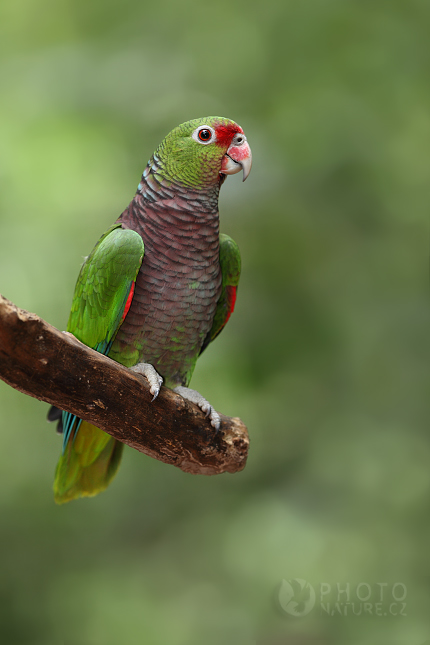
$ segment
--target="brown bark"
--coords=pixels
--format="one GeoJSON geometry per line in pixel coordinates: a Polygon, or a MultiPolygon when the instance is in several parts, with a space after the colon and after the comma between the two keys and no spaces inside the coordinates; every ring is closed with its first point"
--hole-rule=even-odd
{"type": "Polygon", "coordinates": [[[187,472],[208,475],[226,472],[234,473],[243,469],[246,463],[249,443],[247,430],[240,418],[221,415],[221,430],[217,433],[199,408],[163,386],[159,395],[153,403],[146,379],[105,356],[85,346],[71,335],[59,331],[34,314],[21,309],[0,295],[0,378],[17,390],[70,412],[100,428],[124,443],[158,460],[174,465],[187,472]]]}

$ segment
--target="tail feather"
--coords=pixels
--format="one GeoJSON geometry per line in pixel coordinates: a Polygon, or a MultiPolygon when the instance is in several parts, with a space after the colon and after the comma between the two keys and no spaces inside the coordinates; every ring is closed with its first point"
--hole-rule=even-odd
{"type": "Polygon", "coordinates": [[[73,439],[73,432],[62,455],[61,455],[57,466],[54,483],[54,494],[56,503],[61,504],[80,497],[93,496],[106,489],[116,473],[120,463],[123,449],[123,444],[93,425],[83,421],[79,427],[79,431],[73,439]]]}

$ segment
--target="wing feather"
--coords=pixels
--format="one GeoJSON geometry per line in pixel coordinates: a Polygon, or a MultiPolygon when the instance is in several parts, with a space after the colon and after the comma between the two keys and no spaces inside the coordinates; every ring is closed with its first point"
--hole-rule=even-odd
{"type": "MultiPolygon", "coordinates": [[[[67,327],[67,331],[72,333],[83,343],[104,354],[108,353],[117,332],[124,318],[124,313],[134,286],[137,274],[141,265],[144,253],[144,246],[141,236],[133,230],[123,229],[116,223],[100,239],[82,266],[76,285],[74,297],[67,327]]],[[[75,438],[82,421],[68,412],[63,412],[62,418],[63,430],[63,452],[71,435],[75,438]]]]}
{"type": "Polygon", "coordinates": [[[200,355],[208,345],[211,342],[217,337],[224,327],[233,312],[236,300],[237,288],[239,283],[241,267],[241,261],[240,252],[238,246],[234,240],[227,235],[221,233],[220,238],[220,262],[222,277],[222,287],[221,294],[218,301],[211,330],[207,335],[200,351],[200,355]]]}

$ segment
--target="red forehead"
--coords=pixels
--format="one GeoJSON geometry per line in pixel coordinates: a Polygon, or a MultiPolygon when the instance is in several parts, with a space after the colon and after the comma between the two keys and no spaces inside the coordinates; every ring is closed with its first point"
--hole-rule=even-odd
{"type": "Polygon", "coordinates": [[[234,135],[237,133],[243,133],[242,128],[236,124],[232,124],[226,125],[216,125],[214,129],[215,129],[217,139],[216,144],[222,147],[228,147],[230,144],[234,135]]]}

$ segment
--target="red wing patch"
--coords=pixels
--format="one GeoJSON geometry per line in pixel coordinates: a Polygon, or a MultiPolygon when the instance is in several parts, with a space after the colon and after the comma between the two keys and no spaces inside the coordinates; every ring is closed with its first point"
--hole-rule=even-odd
{"type": "Polygon", "coordinates": [[[223,324],[222,329],[225,326],[234,310],[236,301],[237,291],[237,286],[226,286],[226,303],[228,308],[226,318],[223,324]]]}
{"type": "Polygon", "coordinates": [[[235,307],[237,292],[237,287],[235,286],[228,286],[226,287],[227,297],[227,301],[229,305],[228,318],[227,316],[226,323],[233,312],[235,307]]]}
{"type": "Polygon", "coordinates": [[[122,317],[121,322],[123,322],[128,313],[128,312],[130,308],[134,293],[135,286],[135,282],[133,282],[130,289],[129,294],[127,299],[122,317]]]}

